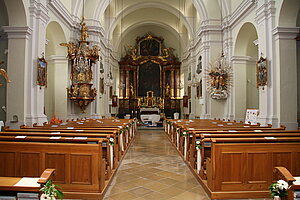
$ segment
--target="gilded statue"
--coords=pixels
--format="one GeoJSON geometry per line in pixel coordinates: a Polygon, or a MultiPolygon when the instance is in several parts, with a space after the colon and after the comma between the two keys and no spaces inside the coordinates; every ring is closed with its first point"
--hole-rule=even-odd
{"type": "MultiPolygon", "coordinates": [[[[11,82],[9,79],[8,75],[6,71],[7,70],[1,69],[0,70],[0,75],[4,77],[5,78],[7,83],[11,82]]],[[[5,62],[1,61],[0,60],[0,64],[3,64],[5,62]]],[[[0,86],[4,85],[0,83],[0,86]]]]}
{"type": "Polygon", "coordinates": [[[82,16],[82,21],[80,22],[81,28],[81,35],[80,40],[82,41],[86,41],[86,40],[89,36],[87,30],[88,32],[88,29],[85,22],[84,21],[83,23],[84,19],[82,16]]]}
{"type": "Polygon", "coordinates": [[[133,47],[130,45],[128,45],[129,48],[131,52],[131,55],[130,53],[132,60],[134,60],[135,61],[139,59],[141,56],[138,56],[137,53],[137,49],[133,47]]]}
{"type": "Polygon", "coordinates": [[[129,89],[129,96],[131,97],[135,97],[135,95],[134,88],[132,84],[130,84],[129,89]]]}
{"type": "Polygon", "coordinates": [[[170,97],[171,95],[170,90],[170,86],[168,83],[165,87],[165,97],[170,97]]]}
{"type": "Polygon", "coordinates": [[[71,56],[76,54],[77,50],[77,49],[76,45],[72,42],[68,42],[70,43],[60,43],[60,46],[64,46],[68,48],[68,56],[71,57],[71,56]]]}
{"type": "Polygon", "coordinates": [[[167,62],[167,58],[169,58],[173,53],[174,49],[172,48],[164,48],[162,51],[162,55],[157,57],[159,58],[159,59],[165,62],[166,60],[167,62]]]}

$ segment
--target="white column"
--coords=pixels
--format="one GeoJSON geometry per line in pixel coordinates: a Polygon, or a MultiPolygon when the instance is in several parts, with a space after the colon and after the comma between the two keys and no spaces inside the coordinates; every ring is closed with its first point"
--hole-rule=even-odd
{"type": "Polygon", "coordinates": [[[267,3],[261,4],[257,9],[256,18],[256,22],[258,26],[259,55],[262,55],[268,59],[268,85],[263,87],[259,87],[259,109],[260,113],[258,117],[258,121],[263,125],[270,123],[274,126],[279,126],[278,117],[278,112],[276,103],[277,99],[277,94],[278,82],[277,75],[279,71],[275,70],[276,62],[275,48],[274,43],[272,31],[274,27],[275,21],[275,0],[271,0],[267,3]]]}
{"type": "Polygon", "coordinates": [[[28,89],[26,92],[27,104],[26,120],[26,124],[31,125],[29,124],[36,123],[41,124],[47,121],[47,117],[44,113],[44,87],[38,86],[36,82],[37,80],[37,61],[38,57],[41,57],[43,52],[45,52],[46,32],[46,26],[49,19],[47,7],[47,3],[42,1],[30,0],[30,5],[29,9],[30,17],[30,26],[32,29],[32,36],[28,48],[29,65],[28,70],[28,78],[26,82],[28,89]]]}
{"type": "Polygon", "coordinates": [[[68,100],[67,95],[67,90],[69,77],[68,72],[68,61],[65,55],[53,55],[46,58],[48,61],[48,66],[49,74],[48,78],[49,84],[47,90],[47,94],[48,92],[47,99],[44,101],[47,102],[47,108],[46,112],[48,116],[50,114],[47,119],[51,119],[53,115],[60,118],[60,119],[64,120],[68,118],[73,118],[69,116],[68,115],[68,108],[67,104],[68,100]]]}
{"type": "Polygon", "coordinates": [[[286,126],[288,130],[298,130],[297,115],[297,77],[297,58],[297,53],[296,42],[295,38],[299,32],[299,28],[294,27],[290,28],[284,27],[276,27],[273,31],[275,43],[275,59],[276,59],[274,68],[276,68],[277,74],[276,80],[277,84],[277,93],[276,97],[277,101],[275,101],[278,111],[279,123],[286,126]]]}
{"type": "Polygon", "coordinates": [[[19,128],[20,125],[25,124],[25,117],[27,109],[27,87],[26,83],[28,80],[28,68],[31,67],[28,63],[28,51],[29,39],[32,33],[32,29],[28,27],[2,27],[8,36],[8,49],[9,51],[7,59],[7,70],[11,83],[7,85],[7,120],[6,125],[15,128],[19,128]]]}

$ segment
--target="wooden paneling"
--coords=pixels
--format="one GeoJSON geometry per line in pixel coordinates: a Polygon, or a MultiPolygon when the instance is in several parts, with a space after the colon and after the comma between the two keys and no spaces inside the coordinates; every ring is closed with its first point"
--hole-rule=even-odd
{"type": "Polygon", "coordinates": [[[298,176],[296,177],[300,176],[300,152],[295,152],[293,160],[295,160],[297,161],[292,163],[294,164],[293,166],[292,173],[295,177],[298,176]]]}
{"type": "Polygon", "coordinates": [[[15,176],[15,165],[16,167],[15,158],[15,152],[0,152],[0,176],[8,177],[11,176],[15,176]]]}
{"type": "Polygon", "coordinates": [[[41,173],[40,166],[40,153],[21,152],[20,155],[20,176],[23,177],[23,176],[28,177],[39,177],[41,173]]]}
{"type": "Polygon", "coordinates": [[[223,173],[222,174],[226,176],[222,176],[222,183],[242,183],[242,153],[222,153],[222,164],[223,168],[222,169],[223,173]]]}
{"type": "MultiPolygon", "coordinates": [[[[282,166],[280,167],[285,167],[289,170],[292,171],[291,158],[292,160],[292,153],[290,152],[274,152],[273,155],[273,159],[272,157],[273,163],[272,161],[273,165],[273,169],[275,167],[282,166]]],[[[277,180],[275,179],[277,178],[274,173],[273,176],[273,180],[277,180]]]]}
{"type": "Polygon", "coordinates": [[[268,179],[268,174],[264,172],[271,170],[273,170],[272,169],[268,163],[268,153],[266,152],[258,152],[256,153],[248,153],[247,157],[247,161],[248,163],[246,172],[247,174],[247,179],[248,183],[256,184],[261,183],[266,183],[268,179]]]}
{"type": "Polygon", "coordinates": [[[92,156],[90,155],[84,155],[76,154],[72,154],[71,157],[71,184],[92,184],[92,167],[91,169],[92,163],[92,156]]]}
{"type": "Polygon", "coordinates": [[[65,162],[65,156],[67,155],[63,154],[47,153],[46,152],[45,159],[45,167],[48,168],[56,169],[56,173],[54,177],[53,176],[53,181],[56,183],[66,183],[65,178],[66,171],[65,162]]]}

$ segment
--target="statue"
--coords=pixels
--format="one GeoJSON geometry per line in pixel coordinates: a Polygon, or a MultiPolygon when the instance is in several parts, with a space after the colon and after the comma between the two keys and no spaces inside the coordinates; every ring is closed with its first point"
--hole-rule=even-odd
{"type": "Polygon", "coordinates": [[[170,97],[171,96],[170,91],[170,86],[168,83],[165,87],[165,97],[170,97]]]}
{"type": "Polygon", "coordinates": [[[83,21],[84,21],[84,19],[82,16],[82,21],[80,22],[81,28],[81,35],[80,40],[82,41],[86,41],[86,40],[89,36],[87,30],[88,32],[88,29],[86,25],[83,21]]]}
{"type": "Polygon", "coordinates": [[[135,61],[141,57],[137,55],[137,49],[131,46],[131,45],[127,46],[130,48],[131,52],[131,58],[135,61]]]}
{"type": "MultiPolygon", "coordinates": [[[[9,79],[8,75],[7,74],[6,70],[2,69],[0,69],[0,75],[4,77],[5,78],[7,83],[11,82],[9,79]]],[[[5,62],[1,61],[0,60],[0,64],[3,64],[5,62]]],[[[4,85],[0,83],[0,86],[4,85]]]]}
{"type": "Polygon", "coordinates": [[[132,84],[130,84],[129,89],[129,97],[135,97],[134,88],[132,84]]]}

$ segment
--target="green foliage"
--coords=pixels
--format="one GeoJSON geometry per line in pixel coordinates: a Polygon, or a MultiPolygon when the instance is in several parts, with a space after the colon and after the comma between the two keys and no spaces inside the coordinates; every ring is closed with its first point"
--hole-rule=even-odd
{"type": "Polygon", "coordinates": [[[40,189],[40,191],[44,194],[48,195],[52,200],[52,197],[56,197],[56,195],[59,199],[63,199],[63,193],[58,189],[63,189],[58,185],[52,184],[52,181],[50,180],[48,180],[46,184],[45,184],[43,188],[40,189]]]}
{"type": "Polygon", "coordinates": [[[278,184],[277,182],[272,184],[269,186],[269,188],[271,197],[277,196],[282,197],[284,197],[288,195],[288,194],[287,190],[283,189],[283,190],[280,189],[278,184]]]}

